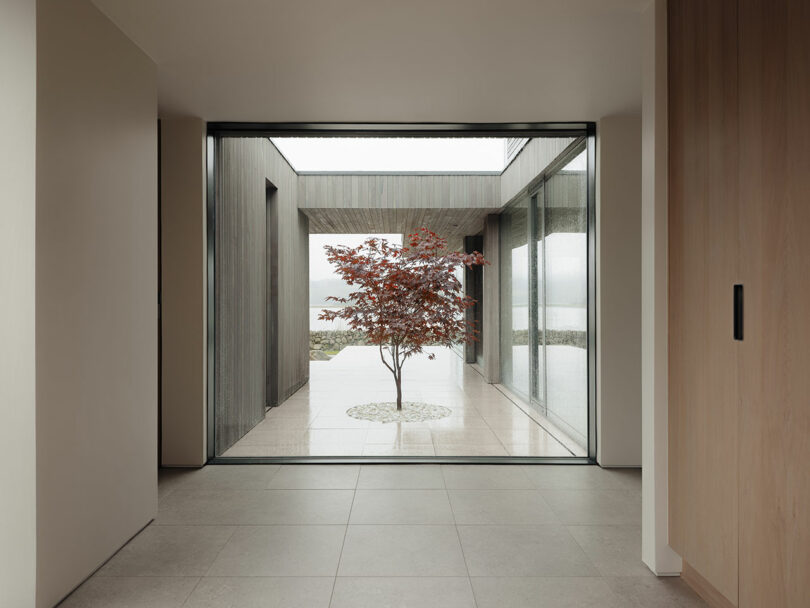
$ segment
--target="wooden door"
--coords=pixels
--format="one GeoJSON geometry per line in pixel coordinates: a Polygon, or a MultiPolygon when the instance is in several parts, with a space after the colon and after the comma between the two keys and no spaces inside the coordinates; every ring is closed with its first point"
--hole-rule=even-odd
{"type": "Polygon", "coordinates": [[[739,33],[741,252],[743,281],[745,289],[745,335],[741,344],[740,477],[740,606],[810,607],[810,3],[798,0],[740,0],[739,33]]]}
{"type": "Polygon", "coordinates": [[[737,413],[739,406],[737,357],[740,343],[733,340],[732,296],[734,283],[739,281],[738,251],[737,96],[736,0],[671,0],[669,4],[669,313],[669,445],[670,545],[732,604],[737,603],[738,506],[737,463],[738,445],[737,413]]]}

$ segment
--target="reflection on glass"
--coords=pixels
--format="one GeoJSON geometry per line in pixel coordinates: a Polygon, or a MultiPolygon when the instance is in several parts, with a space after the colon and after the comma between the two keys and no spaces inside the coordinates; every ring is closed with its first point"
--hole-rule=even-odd
{"type": "Polygon", "coordinates": [[[548,179],[545,184],[544,228],[545,258],[545,315],[546,415],[583,444],[587,445],[588,380],[587,333],[587,184],[585,151],[548,179]]]}
{"type": "Polygon", "coordinates": [[[528,227],[528,200],[524,199],[509,208],[501,215],[500,242],[500,250],[502,286],[501,295],[501,336],[502,382],[518,393],[527,397],[530,393],[529,358],[529,284],[528,227]]]}
{"type": "Polygon", "coordinates": [[[534,251],[533,255],[534,263],[533,275],[536,281],[536,288],[531,290],[535,299],[533,316],[535,320],[535,325],[533,330],[534,340],[532,347],[533,359],[531,363],[534,382],[532,390],[532,399],[545,413],[546,391],[545,342],[545,266],[543,218],[544,191],[542,187],[533,194],[531,201],[532,229],[531,235],[534,251]]]}
{"type": "Polygon", "coordinates": [[[555,425],[583,447],[587,448],[588,420],[587,286],[588,282],[587,217],[587,172],[586,153],[583,142],[582,151],[560,169],[549,175],[529,196],[510,206],[501,215],[500,233],[501,249],[501,350],[502,382],[530,402],[555,425]]]}

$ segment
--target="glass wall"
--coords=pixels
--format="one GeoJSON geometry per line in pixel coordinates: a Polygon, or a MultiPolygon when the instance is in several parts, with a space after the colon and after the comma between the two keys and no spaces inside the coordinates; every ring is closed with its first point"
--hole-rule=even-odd
{"type": "Polygon", "coordinates": [[[586,143],[584,139],[555,162],[530,190],[502,213],[500,228],[501,254],[501,350],[502,382],[532,405],[536,410],[583,448],[588,446],[588,193],[586,143]]]}
{"type": "Polygon", "coordinates": [[[502,370],[502,382],[525,398],[530,396],[529,325],[529,216],[528,198],[523,198],[503,212],[500,219],[501,300],[500,304],[501,318],[501,335],[500,346],[502,370]]]}

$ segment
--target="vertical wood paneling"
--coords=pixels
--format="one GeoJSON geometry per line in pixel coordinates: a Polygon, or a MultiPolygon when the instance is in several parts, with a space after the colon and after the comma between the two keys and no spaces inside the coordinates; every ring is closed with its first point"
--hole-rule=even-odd
{"type": "Polygon", "coordinates": [[[264,340],[266,277],[265,270],[265,182],[256,177],[261,175],[264,162],[263,150],[252,145],[250,139],[219,139],[217,145],[217,182],[215,287],[216,339],[216,407],[215,414],[217,454],[225,450],[260,421],[264,413],[265,387],[265,345],[264,340]]]}
{"type": "Polygon", "coordinates": [[[732,286],[738,278],[736,0],[709,2],[674,0],[669,3],[669,110],[670,114],[669,225],[669,312],[670,544],[699,573],[733,603],[737,602],[738,511],[737,488],[737,415],[739,403],[737,356],[738,344],[733,341],[731,320],[732,286]]]}
{"type": "Polygon", "coordinates": [[[264,417],[267,383],[265,363],[268,358],[265,330],[267,322],[267,181],[277,189],[275,197],[278,238],[275,248],[278,252],[278,291],[276,295],[278,322],[277,343],[271,346],[277,350],[278,369],[274,371],[278,389],[278,400],[283,401],[308,380],[308,220],[298,209],[297,176],[267,138],[225,138],[218,141],[216,232],[216,379],[216,452],[224,451],[264,417]]]}
{"type": "MultiPolygon", "coordinates": [[[[298,196],[298,206],[303,209],[322,208],[398,209],[403,208],[485,208],[500,207],[500,175],[419,175],[357,174],[330,174],[325,175],[302,175],[298,177],[300,184],[298,196]]],[[[573,141],[554,139],[548,141],[567,142],[573,141]]],[[[531,176],[536,176],[545,165],[531,176]]]]}
{"type": "Polygon", "coordinates": [[[810,606],[810,414],[810,228],[810,35],[810,3],[790,0],[740,0],[740,191],[742,207],[741,242],[745,326],[741,352],[742,399],[740,417],[740,606],[810,606]]]}
{"type": "Polygon", "coordinates": [[[500,204],[505,205],[523,189],[532,180],[544,171],[549,164],[569,145],[573,142],[575,138],[566,138],[553,137],[549,138],[532,138],[503,172],[499,181],[500,204]]]}

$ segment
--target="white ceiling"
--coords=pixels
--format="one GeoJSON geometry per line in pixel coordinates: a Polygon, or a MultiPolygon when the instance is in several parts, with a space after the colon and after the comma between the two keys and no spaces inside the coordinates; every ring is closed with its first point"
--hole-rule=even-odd
{"type": "Polygon", "coordinates": [[[648,0],[93,0],[95,4],[158,64],[161,114],[193,114],[210,121],[255,121],[526,122],[595,120],[607,115],[639,112],[641,92],[641,10],[648,0]]]}

